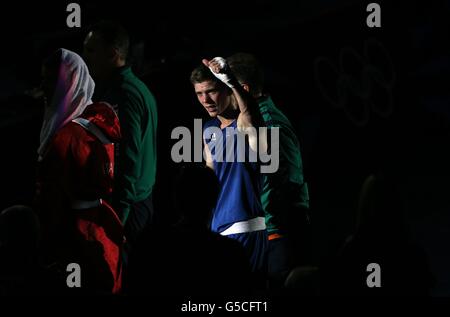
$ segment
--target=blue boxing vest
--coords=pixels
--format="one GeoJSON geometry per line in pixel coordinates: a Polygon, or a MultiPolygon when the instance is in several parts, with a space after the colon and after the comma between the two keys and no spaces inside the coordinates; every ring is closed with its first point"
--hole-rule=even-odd
{"type": "Polygon", "coordinates": [[[217,232],[222,232],[235,223],[257,217],[264,217],[264,213],[261,202],[260,197],[262,189],[262,176],[260,172],[260,164],[257,162],[249,162],[251,153],[255,159],[259,157],[250,149],[247,139],[245,142],[245,153],[240,153],[243,147],[238,148],[237,124],[237,120],[224,129],[220,129],[220,120],[216,118],[205,123],[203,130],[203,137],[210,150],[213,157],[213,164],[215,173],[218,178],[220,186],[220,191],[216,206],[214,207],[211,230],[217,232]],[[238,155],[245,155],[245,162],[238,162],[238,155]],[[211,132],[211,127],[216,127],[222,133],[211,132]],[[233,149],[233,152],[227,156],[227,150],[233,149]],[[218,158],[222,157],[222,162],[218,158]]]}

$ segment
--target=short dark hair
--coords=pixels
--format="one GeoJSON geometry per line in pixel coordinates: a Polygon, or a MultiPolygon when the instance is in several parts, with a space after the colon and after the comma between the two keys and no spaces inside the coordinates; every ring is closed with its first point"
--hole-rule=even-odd
{"type": "Polygon", "coordinates": [[[250,88],[253,93],[261,93],[263,89],[264,83],[264,74],[263,70],[255,56],[251,54],[247,53],[236,53],[227,58],[227,62],[234,74],[238,81],[242,84],[248,84],[250,88]]]}
{"type": "Polygon", "coordinates": [[[123,26],[114,21],[104,20],[95,24],[89,28],[89,32],[92,32],[100,35],[100,36],[107,45],[117,49],[122,58],[126,59],[128,54],[130,43],[129,37],[128,33],[123,26]]]}
{"type": "Polygon", "coordinates": [[[203,82],[207,81],[220,82],[212,73],[210,69],[203,64],[201,64],[201,65],[195,68],[192,72],[190,78],[191,83],[194,84],[203,82]]]}

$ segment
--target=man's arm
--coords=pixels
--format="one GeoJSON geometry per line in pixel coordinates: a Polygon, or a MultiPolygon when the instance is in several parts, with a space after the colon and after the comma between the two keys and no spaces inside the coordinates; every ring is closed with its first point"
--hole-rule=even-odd
{"type": "MultiPolygon", "coordinates": [[[[224,59],[220,57],[217,57],[209,61],[205,59],[201,60],[205,66],[209,67],[212,73],[229,87],[230,87],[238,105],[240,112],[237,121],[237,126],[239,130],[248,133],[249,137],[249,143],[252,150],[257,151],[258,149],[258,135],[256,129],[265,126],[264,122],[256,101],[239,83],[224,59]]],[[[267,152],[267,136],[264,132],[260,137],[260,148],[263,152],[267,152]]]]}
{"type": "Polygon", "coordinates": [[[209,61],[205,59],[202,60],[203,64],[211,69],[212,73],[229,87],[231,88],[238,105],[240,112],[239,119],[242,127],[255,127],[264,126],[264,122],[258,108],[258,105],[256,101],[239,83],[229,67],[226,63],[226,60],[220,57],[217,57],[209,61]]]}
{"type": "Polygon", "coordinates": [[[140,119],[142,115],[136,103],[128,97],[120,104],[120,108],[119,112],[122,136],[121,142],[119,144],[119,152],[118,159],[116,163],[116,169],[114,193],[114,200],[118,209],[120,219],[124,225],[129,215],[131,204],[136,196],[136,190],[135,185],[141,173],[138,159],[141,147],[141,130],[140,119]]]}
{"type": "Polygon", "coordinates": [[[214,170],[214,168],[212,156],[209,148],[205,141],[204,143],[204,148],[205,156],[206,166],[213,170],[214,170]]]}

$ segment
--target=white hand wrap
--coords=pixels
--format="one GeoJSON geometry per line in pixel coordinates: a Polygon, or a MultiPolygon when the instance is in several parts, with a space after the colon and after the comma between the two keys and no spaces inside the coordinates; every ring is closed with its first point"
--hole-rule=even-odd
{"type": "Polygon", "coordinates": [[[216,57],[211,60],[219,64],[220,68],[220,72],[219,73],[215,73],[211,67],[209,67],[211,71],[214,75],[217,78],[227,85],[228,87],[233,88],[234,88],[234,85],[231,84],[231,78],[228,74],[224,72],[224,73],[221,71],[227,71],[229,66],[227,64],[225,59],[221,57],[216,57]]]}

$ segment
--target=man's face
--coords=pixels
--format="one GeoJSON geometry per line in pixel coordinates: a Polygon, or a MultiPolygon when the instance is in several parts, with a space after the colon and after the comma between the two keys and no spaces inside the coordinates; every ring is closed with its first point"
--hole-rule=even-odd
{"type": "Polygon", "coordinates": [[[204,81],[206,82],[196,83],[194,85],[195,92],[199,101],[211,117],[215,117],[221,114],[227,109],[231,102],[230,97],[230,93],[226,87],[217,83],[213,81],[204,81]]]}
{"type": "Polygon", "coordinates": [[[95,79],[102,79],[106,77],[112,67],[112,59],[113,57],[111,49],[106,45],[101,37],[97,33],[89,32],[85,39],[84,44],[83,57],[89,69],[91,76],[95,79]]]}

